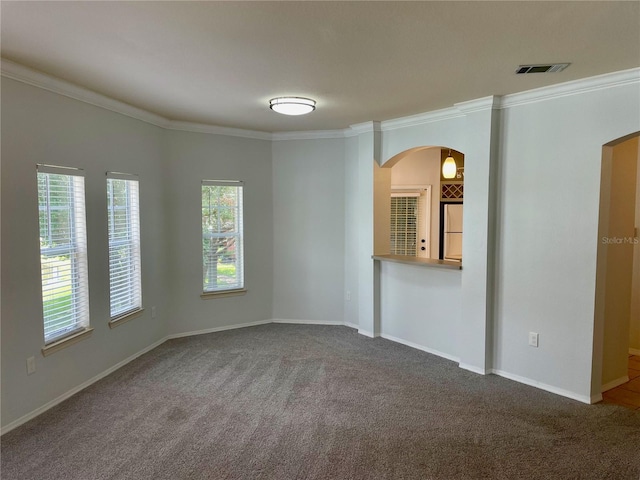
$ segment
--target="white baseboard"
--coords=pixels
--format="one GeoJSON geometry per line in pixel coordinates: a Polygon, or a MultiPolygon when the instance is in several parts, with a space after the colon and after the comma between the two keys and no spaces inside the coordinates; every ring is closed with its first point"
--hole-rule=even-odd
{"type": "Polygon", "coordinates": [[[323,325],[344,326],[344,322],[339,321],[319,320],[310,320],[288,319],[274,319],[270,320],[271,323],[288,324],[314,325],[323,325]]]}
{"type": "Polygon", "coordinates": [[[488,372],[499,376],[540,389],[584,403],[589,404],[593,403],[592,401],[592,397],[583,395],[570,391],[556,387],[525,377],[497,369],[493,369],[488,372]]]}
{"type": "Polygon", "coordinates": [[[375,338],[375,335],[371,332],[366,330],[360,329],[358,329],[358,333],[364,336],[371,338],[375,338]]]}
{"type": "Polygon", "coordinates": [[[605,392],[612,389],[617,387],[625,383],[629,382],[629,378],[626,374],[625,376],[619,378],[602,385],[601,392],[605,392]]]}
{"type": "Polygon", "coordinates": [[[63,394],[47,403],[1,428],[0,435],[3,435],[27,422],[64,401],[84,389],[93,384],[144,354],[154,349],[166,341],[169,337],[165,337],[134,354],[79,385],[69,390],[63,394]]]}
{"type": "Polygon", "coordinates": [[[603,399],[603,397],[601,393],[590,396],[592,397],[591,398],[591,404],[594,404],[602,401],[603,399]]]}
{"type": "Polygon", "coordinates": [[[640,349],[630,348],[629,349],[629,354],[634,355],[639,355],[640,357],[640,349]]]}
{"type": "Polygon", "coordinates": [[[258,321],[240,324],[231,325],[216,327],[195,331],[181,333],[168,335],[165,339],[173,339],[197,335],[207,334],[212,333],[229,330],[262,325],[272,323],[272,320],[261,320],[263,321],[258,321]]]}
{"type": "Polygon", "coordinates": [[[459,362],[459,358],[455,356],[427,347],[386,334],[382,333],[380,336],[388,340],[398,343],[432,354],[455,362],[459,362]]]}
{"type": "Polygon", "coordinates": [[[477,374],[484,375],[491,373],[491,371],[469,364],[463,363],[459,363],[458,367],[477,374]]]}
{"type": "Polygon", "coordinates": [[[354,323],[348,322],[344,322],[344,326],[346,326],[350,328],[352,328],[357,330],[359,327],[359,325],[354,323]]]}

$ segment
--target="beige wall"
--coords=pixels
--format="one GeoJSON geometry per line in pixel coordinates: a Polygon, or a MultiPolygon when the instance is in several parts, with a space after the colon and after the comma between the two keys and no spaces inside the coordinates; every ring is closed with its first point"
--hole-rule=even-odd
{"type": "Polygon", "coordinates": [[[390,199],[391,193],[391,173],[389,169],[381,167],[374,161],[374,219],[387,219],[383,222],[378,221],[374,222],[374,254],[381,255],[387,255],[390,251],[390,227],[391,205],[390,199]]]}
{"type": "Polygon", "coordinates": [[[608,203],[608,214],[600,218],[603,223],[600,238],[601,246],[606,259],[604,271],[598,271],[599,275],[606,275],[604,285],[604,338],[602,383],[605,390],[622,382],[627,375],[627,360],[629,341],[629,321],[631,314],[632,289],[631,285],[634,247],[631,241],[634,234],[638,148],[637,137],[614,146],[609,153],[606,146],[603,161],[603,183],[601,193],[601,200],[608,203]]]}
{"type": "MultiPolygon", "coordinates": [[[[638,243],[634,245],[634,256],[632,290],[632,295],[629,348],[631,353],[640,354],[640,148],[638,148],[638,162],[636,188],[636,210],[635,214],[636,240],[638,243]]],[[[638,138],[636,138],[636,146],[638,143],[638,138]]]]}
{"type": "Polygon", "coordinates": [[[431,213],[430,258],[438,258],[439,248],[439,212],[440,190],[440,148],[431,148],[415,152],[402,159],[391,168],[391,184],[392,188],[397,186],[406,185],[431,185],[431,213]]]}

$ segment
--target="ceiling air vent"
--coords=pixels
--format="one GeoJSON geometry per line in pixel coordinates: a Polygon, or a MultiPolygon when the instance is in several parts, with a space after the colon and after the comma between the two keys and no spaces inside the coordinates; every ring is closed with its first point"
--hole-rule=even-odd
{"type": "Polygon", "coordinates": [[[516,71],[516,74],[545,73],[553,73],[562,71],[570,65],[570,63],[561,63],[557,64],[535,65],[520,65],[516,71]]]}

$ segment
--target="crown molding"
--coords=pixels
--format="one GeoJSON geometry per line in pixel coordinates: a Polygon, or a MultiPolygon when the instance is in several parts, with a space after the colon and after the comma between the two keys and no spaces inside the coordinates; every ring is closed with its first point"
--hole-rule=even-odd
{"type": "Polygon", "coordinates": [[[271,139],[275,141],[296,140],[319,139],[329,139],[344,138],[346,137],[347,129],[338,129],[334,130],[327,130],[305,131],[291,131],[275,132],[271,134],[271,139]]]}
{"type": "Polygon", "coordinates": [[[442,109],[414,115],[387,120],[381,122],[381,127],[382,131],[387,131],[416,126],[457,118],[463,116],[456,108],[451,107],[442,109]]]}
{"type": "Polygon", "coordinates": [[[230,136],[263,140],[272,140],[272,133],[261,131],[248,130],[204,124],[171,120],[163,127],[170,130],[175,130],[191,132],[230,136]]]}
{"type": "Polygon", "coordinates": [[[604,89],[634,84],[640,84],[640,68],[625,70],[576,80],[554,85],[503,96],[500,100],[500,108],[502,109],[564,97],[581,94],[604,89]]]}
{"type": "Polygon", "coordinates": [[[370,121],[352,125],[348,128],[335,130],[268,132],[234,128],[172,120],[114,99],[80,86],[33,69],[4,58],[0,58],[0,75],[27,84],[145,122],[165,129],[231,136],[264,140],[286,140],[347,138],[370,132],[381,132],[416,126],[458,118],[470,113],[490,109],[503,109],[625,85],[640,84],[640,68],[636,68],[577,80],[503,96],[491,96],[465,102],[457,103],[452,107],[384,121],[370,121]]]}
{"type": "Polygon", "coordinates": [[[0,75],[27,84],[114,112],[166,129],[223,135],[265,140],[271,140],[271,133],[187,122],[171,120],[167,118],[130,105],[69,82],[6,59],[0,57],[0,75]]]}
{"type": "Polygon", "coordinates": [[[461,102],[454,104],[455,108],[466,115],[467,114],[476,112],[481,111],[490,110],[499,108],[500,104],[500,96],[489,96],[478,99],[476,99],[469,101],[461,102]]]}
{"type": "Polygon", "coordinates": [[[166,118],[108,97],[72,83],[46,74],[3,58],[0,61],[0,74],[5,77],[71,98],[143,121],[164,128],[170,122],[166,118]]]}
{"type": "Polygon", "coordinates": [[[345,131],[345,136],[354,136],[370,132],[381,132],[381,122],[377,121],[370,121],[352,125],[345,131]]]}

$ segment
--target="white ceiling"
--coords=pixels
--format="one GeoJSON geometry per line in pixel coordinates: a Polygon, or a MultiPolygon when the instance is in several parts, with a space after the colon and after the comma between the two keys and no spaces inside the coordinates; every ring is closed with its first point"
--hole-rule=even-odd
{"type": "Polygon", "coordinates": [[[471,1],[359,2],[139,2],[49,1],[1,1],[1,49],[2,57],[85,87],[115,99],[174,120],[273,132],[280,131],[336,129],[371,120],[386,120],[447,107],[455,103],[493,95],[507,94],[567,81],[640,66],[640,1],[500,2],[471,1]],[[282,95],[310,96],[318,101],[318,110],[304,117],[285,117],[268,110],[268,99],[282,95]],[[562,73],[515,76],[514,71],[520,63],[572,62],[570,67],[562,73]]]}

